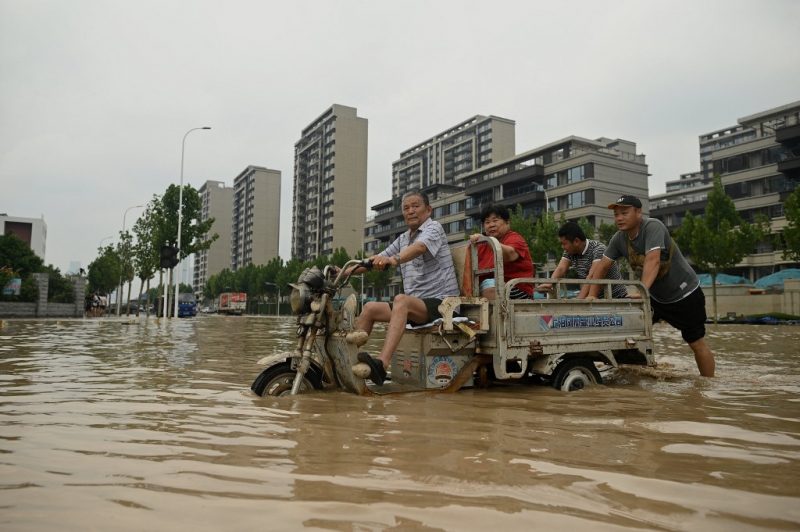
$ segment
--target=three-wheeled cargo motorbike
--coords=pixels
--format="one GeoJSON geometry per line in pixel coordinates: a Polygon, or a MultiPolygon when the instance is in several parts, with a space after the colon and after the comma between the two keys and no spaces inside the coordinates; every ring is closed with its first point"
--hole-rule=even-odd
{"type": "Polygon", "coordinates": [[[497,382],[544,383],[564,391],[572,391],[603,382],[599,368],[617,368],[620,364],[655,366],[649,298],[644,286],[637,281],[519,278],[504,282],[502,256],[498,241],[492,237],[483,237],[477,242],[486,242],[495,253],[494,269],[478,268],[476,243],[467,242],[451,249],[462,296],[445,298],[439,308],[443,318],[428,325],[407,330],[393,356],[387,382],[381,387],[368,382],[369,367],[356,359],[367,339],[367,332],[355,330],[357,302],[354,294],[337,303],[337,297],[357,266],[369,267],[368,261],[351,260],[340,269],[332,266],[305,269],[292,286],[290,301],[297,323],[297,343],[294,351],[266,356],[258,362],[265,367],[250,387],[259,396],[273,396],[303,393],[317,389],[334,388],[362,395],[417,391],[453,392],[463,387],[486,387],[497,382]],[[543,299],[513,299],[509,297],[514,286],[523,283],[552,286],[549,294],[543,299]],[[601,297],[594,300],[567,297],[567,285],[600,284],[601,297]],[[479,278],[492,274],[496,279],[496,300],[479,297],[479,278]],[[617,284],[625,285],[640,297],[613,298],[612,287],[617,284]]]}

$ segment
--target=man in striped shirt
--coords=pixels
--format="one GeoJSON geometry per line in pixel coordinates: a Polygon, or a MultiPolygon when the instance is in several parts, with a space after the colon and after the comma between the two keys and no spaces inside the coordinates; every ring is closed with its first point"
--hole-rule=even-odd
{"type": "MultiPolygon", "coordinates": [[[[579,224],[571,221],[562,225],[558,233],[559,239],[564,252],[558,266],[550,278],[559,279],[564,277],[571,268],[579,279],[596,279],[605,278],[618,280],[622,278],[616,262],[612,265],[605,277],[596,276],[597,267],[607,247],[598,241],[588,239],[579,224]]],[[[614,285],[612,289],[613,298],[624,298],[629,297],[626,288],[622,285],[614,285]]],[[[584,300],[589,294],[591,285],[583,284],[577,297],[584,300]]],[[[549,289],[551,285],[539,285],[538,290],[544,290],[549,289]]]]}
{"type": "Polygon", "coordinates": [[[409,230],[402,234],[382,252],[370,258],[373,267],[382,270],[388,267],[399,267],[403,281],[404,293],[396,295],[392,303],[372,302],[366,304],[356,322],[356,328],[370,333],[375,322],[388,322],[384,345],[377,360],[364,352],[358,354],[358,360],[369,365],[371,370],[370,378],[375,384],[382,385],[393,354],[405,330],[406,323],[425,324],[441,317],[438,307],[444,297],[460,295],[452,258],[446,235],[440,223],[431,219],[432,210],[427,195],[417,190],[404,194],[402,201],[402,212],[409,230]]]}

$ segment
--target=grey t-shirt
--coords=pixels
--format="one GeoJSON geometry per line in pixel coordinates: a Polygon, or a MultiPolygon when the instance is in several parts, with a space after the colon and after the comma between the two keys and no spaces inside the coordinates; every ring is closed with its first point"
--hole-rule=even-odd
{"type": "Polygon", "coordinates": [[[699,279],[674,242],[664,224],[658,220],[643,216],[642,224],[639,233],[633,240],[629,239],[627,233],[618,231],[611,239],[605,253],[608,258],[616,260],[620,257],[626,257],[637,277],[641,278],[645,255],[649,251],[660,248],[661,256],[658,276],[650,288],[650,296],[659,303],[671,303],[681,300],[693,292],[699,285],[699,279]]]}

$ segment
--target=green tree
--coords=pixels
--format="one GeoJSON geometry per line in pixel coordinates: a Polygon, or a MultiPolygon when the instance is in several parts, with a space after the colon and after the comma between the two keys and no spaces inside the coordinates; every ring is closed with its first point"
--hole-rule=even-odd
{"type": "Polygon", "coordinates": [[[556,223],[555,218],[553,213],[549,211],[537,219],[533,233],[533,241],[530,246],[530,250],[535,264],[541,265],[545,276],[547,275],[547,269],[548,259],[551,257],[555,259],[561,256],[562,252],[560,241],[557,236],[559,227],[564,221],[564,217],[562,213],[560,224],[556,223]]]}
{"type": "Polygon", "coordinates": [[[595,239],[595,233],[596,231],[594,225],[585,217],[581,217],[577,222],[579,226],[583,231],[588,239],[595,239]]]}
{"type": "Polygon", "coordinates": [[[789,260],[800,261],[800,185],[794,189],[794,190],[787,198],[784,205],[784,209],[787,225],[783,231],[783,238],[786,244],[783,253],[783,258],[789,260]]]}
{"type": "Polygon", "coordinates": [[[0,292],[0,299],[16,301],[34,301],[38,294],[37,286],[31,274],[46,271],[43,261],[32,250],[26,243],[14,235],[0,235],[0,268],[4,268],[6,280],[0,287],[0,291],[11,277],[19,277],[22,281],[20,296],[4,296],[0,292]]]}
{"type": "Polygon", "coordinates": [[[139,302],[141,301],[143,292],[147,290],[146,308],[149,316],[151,298],[150,280],[159,267],[160,249],[158,245],[159,238],[157,234],[158,230],[158,219],[159,201],[155,197],[148,204],[144,212],[135,222],[133,229],[136,240],[133,246],[133,263],[135,274],[140,280],[139,302]]]}
{"type": "Polygon", "coordinates": [[[71,280],[63,276],[58,268],[51,265],[44,267],[44,272],[48,274],[48,301],[63,303],[74,303],[75,297],[74,286],[71,280]]]}
{"type": "Polygon", "coordinates": [[[116,250],[120,263],[120,276],[117,299],[121,301],[125,284],[128,283],[128,292],[127,296],[128,304],[128,315],[130,312],[130,297],[131,285],[135,275],[135,268],[133,259],[134,253],[133,239],[130,232],[126,231],[120,231],[120,239],[117,245],[116,250]]]}
{"type": "MultiPolygon", "coordinates": [[[[208,234],[214,222],[213,218],[201,220],[202,203],[198,192],[190,185],[184,185],[182,198],[181,245],[178,258],[181,260],[189,255],[209,248],[214,241],[218,238],[218,234],[208,234]]],[[[160,219],[159,236],[159,248],[169,242],[177,244],[178,210],[180,186],[170,185],[165,192],[161,199],[160,219]]]]}
{"type": "Polygon", "coordinates": [[[44,267],[43,260],[35,254],[27,244],[13,234],[0,235],[0,267],[7,267],[12,269],[23,279],[27,278],[33,273],[41,272],[44,267]]]}
{"type": "Polygon", "coordinates": [[[89,264],[87,277],[89,289],[95,291],[106,294],[112,291],[119,281],[121,270],[121,266],[119,257],[113,247],[109,245],[104,248],[98,248],[99,255],[93,262],[89,264]]]}
{"type": "Polygon", "coordinates": [[[715,176],[713,188],[709,194],[704,217],[696,217],[687,212],[682,225],[677,234],[677,242],[697,267],[711,274],[714,321],[717,322],[716,278],[724,269],[734,267],[746,255],[752,251],[755,245],[766,233],[763,221],[752,224],[745,223],[738,214],[732,200],[725,192],[719,176],[715,176]]]}
{"type": "MultiPolygon", "coordinates": [[[[535,226],[531,218],[527,216],[525,216],[521,205],[517,204],[515,208],[511,210],[509,222],[510,229],[520,234],[524,239],[531,250],[535,239],[534,233],[535,231],[535,226]]],[[[480,231],[480,226],[475,227],[480,231]]]]}
{"type": "Polygon", "coordinates": [[[329,264],[332,264],[338,267],[341,267],[352,258],[350,256],[344,247],[339,247],[341,248],[336,249],[329,259],[329,264]]]}
{"type": "Polygon", "coordinates": [[[618,230],[614,224],[601,221],[601,222],[597,230],[597,239],[601,242],[606,245],[609,243],[611,239],[618,230]]]}

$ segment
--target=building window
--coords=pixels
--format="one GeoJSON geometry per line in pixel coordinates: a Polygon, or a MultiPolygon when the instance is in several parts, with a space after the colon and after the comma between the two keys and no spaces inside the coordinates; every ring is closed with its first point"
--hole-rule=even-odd
{"type": "Polygon", "coordinates": [[[567,184],[572,183],[580,181],[584,179],[585,175],[584,167],[582,164],[581,166],[568,169],[566,173],[567,175],[567,184]]]}
{"type": "Polygon", "coordinates": [[[580,207],[585,205],[585,191],[581,191],[573,193],[567,195],[567,208],[570,209],[580,207]]]}

